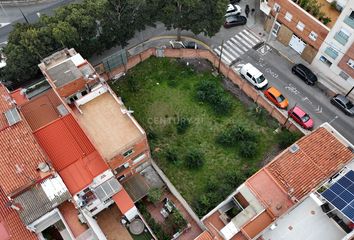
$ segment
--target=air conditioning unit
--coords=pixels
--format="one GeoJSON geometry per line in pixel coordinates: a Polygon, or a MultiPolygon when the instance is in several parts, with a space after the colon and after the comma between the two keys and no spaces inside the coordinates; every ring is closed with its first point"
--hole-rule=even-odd
{"type": "Polygon", "coordinates": [[[125,162],[124,166],[123,164],[124,168],[129,168],[130,165],[128,161],[126,164],[125,162]]]}
{"type": "Polygon", "coordinates": [[[353,59],[349,59],[347,63],[347,65],[349,65],[353,70],[354,68],[354,60],[353,59]]]}

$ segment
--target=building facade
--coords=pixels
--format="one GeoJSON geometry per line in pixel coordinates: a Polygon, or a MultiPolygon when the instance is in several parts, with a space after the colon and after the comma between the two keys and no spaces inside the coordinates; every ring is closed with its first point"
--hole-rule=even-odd
{"type": "MultiPolygon", "coordinates": [[[[341,93],[346,94],[354,85],[354,1],[348,1],[341,14],[325,39],[312,63],[312,65],[321,70],[322,74],[327,76],[331,80],[326,83],[333,86],[341,93]]],[[[354,98],[354,93],[352,93],[350,97],[354,98]]]]}

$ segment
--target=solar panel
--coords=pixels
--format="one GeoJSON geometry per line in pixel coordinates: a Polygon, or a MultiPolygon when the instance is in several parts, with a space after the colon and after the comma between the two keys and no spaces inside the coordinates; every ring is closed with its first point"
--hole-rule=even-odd
{"type": "Polygon", "coordinates": [[[351,170],[347,173],[340,179],[335,183],[328,189],[322,193],[322,196],[330,203],[344,214],[350,219],[354,222],[354,171],[351,170]]]}

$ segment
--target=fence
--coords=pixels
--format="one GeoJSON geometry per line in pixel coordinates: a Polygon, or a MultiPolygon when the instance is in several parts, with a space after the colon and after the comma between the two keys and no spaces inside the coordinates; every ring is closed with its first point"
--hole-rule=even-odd
{"type": "Polygon", "coordinates": [[[218,68],[220,64],[220,71],[224,76],[228,78],[235,84],[249,97],[257,104],[265,109],[275,119],[282,125],[292,131],[298,131],[304,134],[307,134],[303,129],[294,124],[290,121],[288,121],[288,117],[284,114],[277,108],[264,98],[254,87],[249,84],[237,74],[235,72],[233,69],[222,62],[220,62],[219,57],[210,51],[201,49],[174,49],[168,48],[162,49],[150,48],[136,55],[132,56],[127,59],[126,63],[115,68],[108,72],[102,72],[101,76],[103,76],[105,80],[109,80],[113,78],[120,75],[125,72],[152,56],[161,56],[161,50],[163,52],[162,56],[170,58],[200,58],[208,60],[215,68],[218,68]]]}

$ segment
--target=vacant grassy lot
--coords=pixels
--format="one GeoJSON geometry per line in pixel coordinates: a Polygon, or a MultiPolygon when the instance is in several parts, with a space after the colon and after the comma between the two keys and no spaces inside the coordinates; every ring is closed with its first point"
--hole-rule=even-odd
{"type": "Polygon", "coordinates": [[[279,149],[279,137],[273,133],[278,124],[262,112],[257,114],[254,108],[247,108],[237,99],[227,92],[223,90],[220,77],[215,77],[209,72],[198,72],[191,67],[182,62],[172,59],[151,58],[128,72],[125,78],[113,84],[112,87],[120,97],[121,96],[127,107],[134,111],[134,116],[147,132],[153,156],[159,165],[172,182],[200,216],[204,214],[230,193],[251,174],[259,168],[262,161],[269,152],[279,149]],[[226,133],[236,126],[241,126],[251,133],[254,139],[253,144],[256,148],[248,157],[240,153],[239,144],[235,144],[231,146],[224,146],[216,141],[217,137],[222,133],[226,133]],[[216,87],[221,95],[216,98],[226,99],[230,104],[230,111],[226,114],[216,111],[208,102],[200,100],[197,96],[197,89],[202,81],[217,82],[216,87]],[[197,157],[203,160],[198,162],[194,168],[185,163],[189,151],[197,151],[197,157]],[[187,119],[188,124],[180,124],[182,119],[187,119]]]}

